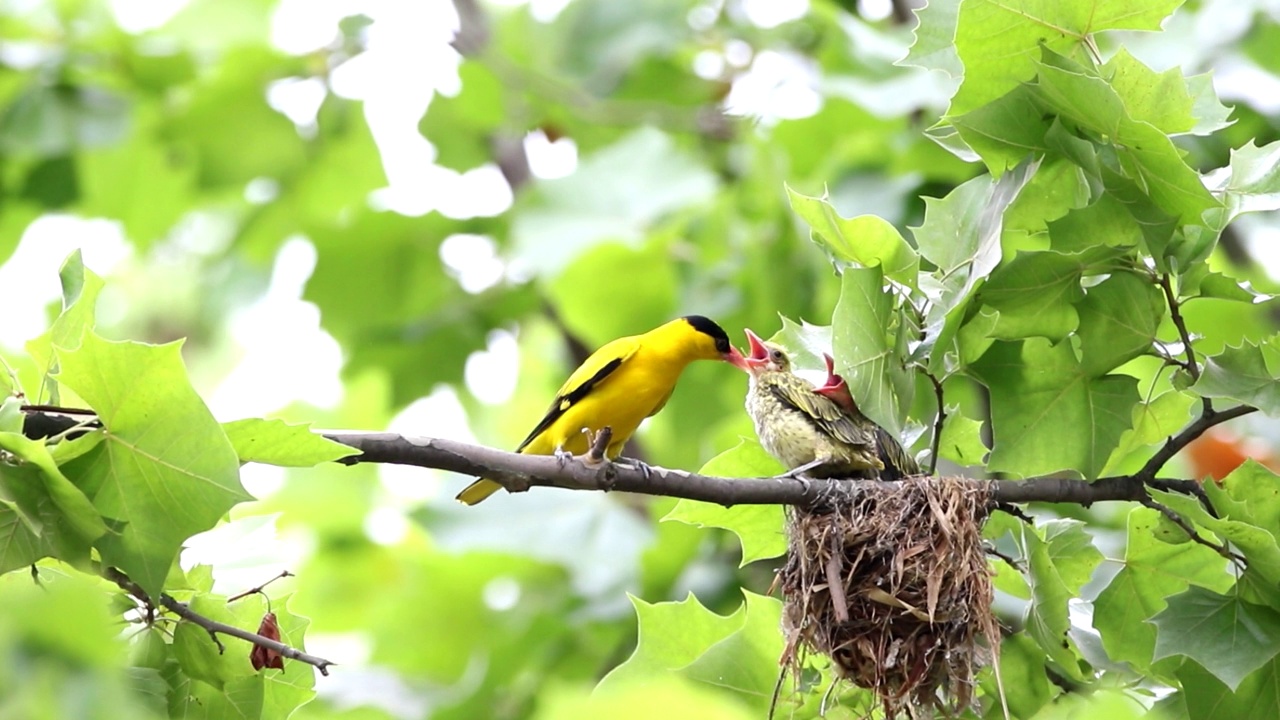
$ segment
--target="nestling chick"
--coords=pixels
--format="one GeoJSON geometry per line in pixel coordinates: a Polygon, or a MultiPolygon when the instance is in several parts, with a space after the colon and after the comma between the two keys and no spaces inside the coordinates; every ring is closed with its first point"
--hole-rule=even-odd
{"type": "Polygon", "coordinates": [[[815,392],[814,385],[792,373],[790,359],[780,346],[764,342],[748,328],[746,332],[751,351],[745,362],[751,380],[745,403],[762,446],[789,469],[792,475],[804,474],[820,478],[859,476],[865,471],[881,471],[885,466],[879,457],[876,435],[877,426],[861,415],[848,413],[829,396],[815,392]]]}
{"type": "Polygon", "coordinates": [[[915,459],[902,446],[898,439],[886,430],[863,416],[857,406],[843,377],[834,372],[834,361],[831,355],[824,354],[828,375],[825,384],[814,391],[831,399],[859,424],[868,423],[875,425],[877,454],[884,467],[879,474],[880,479],[888,481],[898,480],[921,473],[921,469],[915,459]]]}

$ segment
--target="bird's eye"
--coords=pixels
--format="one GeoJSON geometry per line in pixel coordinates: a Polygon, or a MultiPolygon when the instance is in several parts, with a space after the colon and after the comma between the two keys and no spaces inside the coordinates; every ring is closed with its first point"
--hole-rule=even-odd
{"type": "Polygon", "coordinates": [[[779,350],[773,350],[772,353],[772,357],[774,361],[779,361],[783,359],[783,353],[779,350]]]}

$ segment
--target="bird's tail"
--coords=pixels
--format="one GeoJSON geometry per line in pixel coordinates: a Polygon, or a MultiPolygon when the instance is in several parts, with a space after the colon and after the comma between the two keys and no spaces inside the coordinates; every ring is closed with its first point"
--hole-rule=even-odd
{"type": "Polygon", "coordinates": [[[481,478],[476,480],[460,492],[456,497],[457,500],[469,506],[477,504],[487,498],[503,486],[491,480],[481,478]]]}

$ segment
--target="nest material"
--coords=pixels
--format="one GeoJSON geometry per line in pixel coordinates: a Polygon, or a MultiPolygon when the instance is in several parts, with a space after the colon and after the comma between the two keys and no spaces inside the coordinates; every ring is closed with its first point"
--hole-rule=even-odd
{"type": "Polygon", "coordinates": [[[992,660],[999,643],[998,627],[991,611],[992,583],[980,535],[989,496],[985,487],[957,479],[925,477],[884,484],[865,483],[850,503],[816,510],[794,510],[789,519],[789,553],[778,579],[784,596],[783,627],[787,643],[781,662],[796,675],[810,652],[829,656],[839,676],[875,693],[888,718],[936,707],[950,714],[970,706],[976,668],[992,660]]]}

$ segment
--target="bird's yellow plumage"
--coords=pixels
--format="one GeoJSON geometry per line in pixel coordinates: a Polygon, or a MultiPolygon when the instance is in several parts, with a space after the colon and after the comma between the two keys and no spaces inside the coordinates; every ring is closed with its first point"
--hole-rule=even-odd
{"type": "MultiPolygon", "coordinates": [[[[589,448],[588,433],[593,434],[606,426],[611,427],[612,439],[606,450],[606,457],[615,459],[643,420],[661,410],[671,395],[679,377],[688,364],[699,359],[724,360],[741,367],[741,354],[730,345],[726,332],[718,325],[703,316],[687,316],[667,323],[644,334],[617,339],[599,348],[578,367],[559,390],[543,418],[515,451],[519,453],[549,455],[560,451],[576,454],[584,454],[589,448]]],[[[502,487],[498,483],[480,478],[463,490],[456,499],[473,506],[502,487]]]]}

